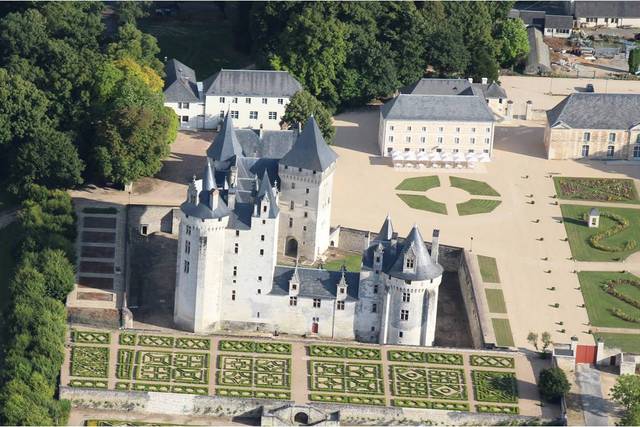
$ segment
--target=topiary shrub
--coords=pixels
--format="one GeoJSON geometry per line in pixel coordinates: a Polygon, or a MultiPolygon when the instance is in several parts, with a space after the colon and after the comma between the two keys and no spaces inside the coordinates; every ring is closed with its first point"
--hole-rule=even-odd
{"type": "Polygon", "coordinates": [[[538,386],[541,395],[547,402],[558,402],[570,389],[570,385],[563,370],[553,366],[552,368],[544,369],[540,372],[538,386]]]}

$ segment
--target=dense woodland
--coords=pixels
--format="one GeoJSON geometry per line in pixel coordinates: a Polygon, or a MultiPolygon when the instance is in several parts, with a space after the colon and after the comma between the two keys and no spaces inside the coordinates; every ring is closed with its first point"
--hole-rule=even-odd
{"type": "MultiPolygon", "coordinates": [[[[18,222],[21,237],[14,250],[16,265],[9,291],[10,301],[5,317],[5,345],[0,351],[0,423],[4,425],[61,425],[67,422],[69,404],[55,399],[59,372],[63,361],[66,320],[64,301],[74,282],[75,215],[69,195],[64,190],[87,182],[124,184],[159,171],[179,126],[174,112],[163,106],[163,68],[156,39],[138,29],[137,19],[146,15],[151,3],[113,3],[115,15],[102,14],[105,6],[99,2],[5,2],[0,5],[0,184],[22,201],[18,222]]],[[[458,76],[497,79],[499,67],[511,67],[529,50],[523,24],[505,18],[512,4],[507,2],[368,2],[348,3],[243,2],[218,4],[233,23],[235,46],[251,56],[257,67],[289,70],[306,88],[292,99],[282,123],[293,127],[313,113],[329,141],[333,135],[330,113],[392,95],[396,90],[419,79],[428,72],[438,76],[458,76]]]]}

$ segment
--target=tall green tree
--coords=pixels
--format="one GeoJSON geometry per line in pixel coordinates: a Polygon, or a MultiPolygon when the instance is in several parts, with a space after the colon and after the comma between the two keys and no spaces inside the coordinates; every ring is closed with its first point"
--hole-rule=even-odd
{"type": "Polygon", "coordinates": [[[151,67],[159,76],[164,76],[164,68],[163,64],[157,57],[160,51],[157,41],[154,37],[141,31],[132,23],[127,23],[119,27],[114,41],[107,46],[107,53],[114,59],[120,59],[131,58],[141,65],[151,67]]]}
{"type": "Polygon", "coordinates": [[[285,113],[282,118],[281,124],[289,128],[296,128],[303,125],[307,121],[309,117],[313,115],[316,120],[321,131],[327,143],[331,143],[335,134],[335,130],[332,123],[331,113],[312,95],[308,92],[303,90],[298,92],[291,98],[289,103],[286,107],[285,113]]]}
{"type": "Polygon", "coordinates": [[[618,377],[616,383],[611,391],[611,398],[624,407],[625,413],[621,421],[621,425],[626,425],[631,426],[636,425],[640,425],[640,375],[626,374],[618,377]]]}
{"type": "Polygon", "coordinates": [[[640,47],[638,47],[630,51],[628,61],[629,73],[634,74],[639,71],[640,67],[640,47]]]}
{"type": "Polygon", "coordinates": [[[538,384],[541,396],[546,400],[550,402],[556,402],[565,394],[570,390],[570,385],[563,370],[557,367],[553,367],[551,368],[544,369],[540,372],[538,384]]]}
{"type": "Polygon", "coordinates": [[[524,23],[520,18],[515,19],[508,19],[503,22],[499,30],[499,40],[500,50],[498,59],[502,66],[509,67],[513,65],[525,57],[529,50],[529,46],[528,37],[524,23]]]}

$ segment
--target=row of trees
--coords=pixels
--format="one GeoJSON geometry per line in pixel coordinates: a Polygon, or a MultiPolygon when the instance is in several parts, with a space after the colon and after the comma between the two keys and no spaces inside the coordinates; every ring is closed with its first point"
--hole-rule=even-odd
{"type": "Polygon", "coordinates": [[[159,51],[155,38],[138,31],[134,18],[138,15],[125,6],[120,24],[113,32],[107,33],[101,18],[102,4],[97,2],[66,3],[65,2],[30,3],[4,15],[0,20],[0,177],[11,192],[23,196],[30,184],[38,184],[53,188],[68,188],[89,180],[121,184],[158,171],[177,130],[177,117],[163,105],[162,88],[162,64],[156,57],[159,51]]]}
{"type": "Polygon", "coordinates": [[[513,2],[256,2],[250,7],[239,7],[237,13],[249,15],[249,19],[235,19],[245,23],[251,39],[247,47],[258,57],[258,66],[287,70],[302,82],[305,88],[331,109],[359,105],[374,98],[388,96],[401,87],[414,82],[423,76],[429,65],[438,76],[454,77],[458,76],[497,79],[499,67],[510,67],[528,52],[527,35],[523,23],[506,18],[513,2]]]}
{"type": "Polygon", "coordinates": [[[73,263],[73,242],[75,238],[75,216],[70,196],[63,190],[50,190],[33,185],[25,190],[26,196],[18,219],[23,238],[16,249],[18,262],[9,290],[11,302],[5,315],[8,339],[4,351],[4,360],[0,390],[0,424],[5,425],[65,425],[68,417],[69,403],[55,398],[59,372],[64,359],[64,342],[66,323],[64,300],[73,287],[75,279],[73,263]]]}

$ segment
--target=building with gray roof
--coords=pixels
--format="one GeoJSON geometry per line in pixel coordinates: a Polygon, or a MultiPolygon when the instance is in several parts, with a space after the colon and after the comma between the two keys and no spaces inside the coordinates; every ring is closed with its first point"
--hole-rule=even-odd
{"type": "Polygon", "coordinates": [[[623,26],[632,27],[640,27],[640,3],[636,1],[572,1],[572,12],[578,26],[583,27],[605,26],[606,27],[619,27],[623,26]]]}
{"type": "Polygon", "coordinates": [[[547,112],[547,130],[545,134],[545,145],[549,159],[569,159],[590,158],[614,160],[625,160],[640,159],[640,94],[631,94],[575,93],[568,96],[552,109],[547,112]]]}
{"type": "Polygon", "coordinates": [[[194,70],[174,58],[166,62],[165,67],[166,78],[164,91],[165,105],[171,107],[180,118],[181,129],[215,129],[221,126],[227,113],[234,118],[236,127],[253,129],[280,130],[280,122],[291,97],[303,88],[292,75],[285,71],[261,70],[221,70],[203,81],[198,81],[194,70]]]}

